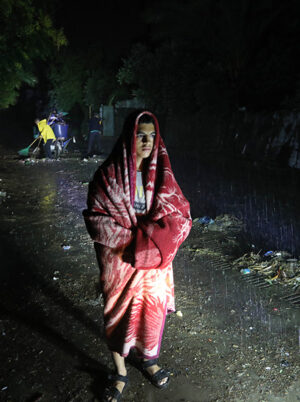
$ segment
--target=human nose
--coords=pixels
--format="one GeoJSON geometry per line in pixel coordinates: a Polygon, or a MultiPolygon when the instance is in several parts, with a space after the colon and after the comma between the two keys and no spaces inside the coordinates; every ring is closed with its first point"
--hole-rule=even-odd
{"type": "Polygon", "coordinates": [[[150,135],[146,134],[142,137],[142,141],[145,143],[150,142],[150,135]]]}

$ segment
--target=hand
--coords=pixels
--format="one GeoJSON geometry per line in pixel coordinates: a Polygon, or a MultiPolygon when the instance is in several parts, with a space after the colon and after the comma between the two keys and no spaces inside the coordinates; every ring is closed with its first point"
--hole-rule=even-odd
{"type": "Polygon", "coordinates": [[[131,264],[133,267],[134,263],[134,256],[131,250],[130,249],[129,245],[123,252],[122,256],[122,260],[127,263],[131,264]]]}
{"type": "Polygon", "coordinates": [[[120,259],[124,262],[128,263],[132,265],[134,264],[134,255],[131,248],[131,244],[127,245],[125,245],[121,247],[114,249],[114,253],[119,256],[120,259]]]}

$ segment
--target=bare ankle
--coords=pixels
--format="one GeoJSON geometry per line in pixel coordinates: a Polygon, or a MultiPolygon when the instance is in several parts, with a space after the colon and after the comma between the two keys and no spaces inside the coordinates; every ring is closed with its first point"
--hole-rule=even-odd
{"type": "Polygon", "coordinates": [[[119,369],[117,370],[118,374],[123,376],[127,376],[127,372],[126,368],[122,369],[119,369]]]}

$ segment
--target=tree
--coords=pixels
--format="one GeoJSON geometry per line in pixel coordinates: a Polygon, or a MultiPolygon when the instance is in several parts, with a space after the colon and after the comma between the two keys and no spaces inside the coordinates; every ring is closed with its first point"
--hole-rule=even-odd
{"type": "Polygon", "coordinates": [[[146,22],[150,25],[151,37],[147,47],[142,48],[134,47],[131,53],[125,60],[118,76],[120,82],[129,84],[135,92],[152,98],[153,103],[159,101],[161,106],[168,108],[180,96],[181,104],[189,108],[223,107],[236,109],[242,105],[254,109],[278,108],[286,96],[293,93],[300,65],[299,35],[300,31],[298,20],[300,8],[300,3],[295,0],[285,3],[278,0],[263,0],[259,3],[248,0],[219,0],[215,1],[205,0],[154,0],[146,15],[146,22]]]}
{"type": "Polygon", "coordinates": [[[62,46],[66,45],[67,42],[62,29],[55,28],[49,12],[47,12],[47,2],[38,2],[35,0],[1,0],[0,5],[0,75],[1,79],[0,104],[0,109],[4,109],[16,103],[21,85],[25,83],[33,86],[38,82],[35,73],[35,63],[38,61],[46,61],[62,46]]]}
{"type": "Polygon", "coordinates": [[[116,78],[116,73],[119,66],[115,61],[107,61],[103,54],[102,46],[96,47],[93,44],[90,48],[76,49],[70,47],[61,52],[54,63],[51,65],[49,77],[52,88],[50,92],[50,100],[51,104],[66,111],[70,111],[75,104],[79,104],[83,112],[87,107],[92,105],[95,110],[99,108],[101,104],[111,104],[124,97],[123,89],[120,87],[116,78]]]}
{"type": "Polygon", "coordinates": [[[49,78],[52,88],[50,91],[50,101],[51,105],[56,107],[59,109],[69,112],[76,103],[81,105],[84,97],[84,83],[86,79],[86,64],[85,60],[79,52],[70,53],[69,49],[67,49],[60,53],[56,59],[56,61],[52,63],[49,69],[49,78]]]}

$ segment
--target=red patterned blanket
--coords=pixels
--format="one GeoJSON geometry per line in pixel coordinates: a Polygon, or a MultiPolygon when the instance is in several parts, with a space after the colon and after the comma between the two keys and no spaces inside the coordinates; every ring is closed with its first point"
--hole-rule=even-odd
{"type": "Polygon", "coordinates": [[[157,120],[150,112],[143,112],[135,120],[134,128],[121,136],[110,156],[97,171],[90,185],[88,197],[88,207],[83,213],[88,231],[95,244],[101,272],[101,280],[105,301],[104,314],[108,344],[111,349],[126,357],[130,349],[135,346],[142,356],[149,358],[158,356],[165,317],[168,311],[174,311],[174,296],[172,262],[180,245],[188,235],[191,227],[189,204],[183,195],[174,177],[167,152],[159,131],[157,120]],[[141,217],[137,216],[133,207],[136,179],[136,162],[135,145],[138,120],[143,113],[151,115],[155,122],[156,135],[153,150],[147,161],[144,178],[144,182],[147,214],[141,217]]]}

